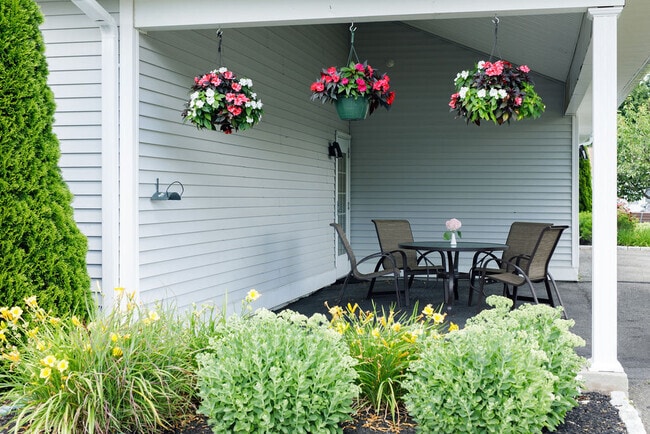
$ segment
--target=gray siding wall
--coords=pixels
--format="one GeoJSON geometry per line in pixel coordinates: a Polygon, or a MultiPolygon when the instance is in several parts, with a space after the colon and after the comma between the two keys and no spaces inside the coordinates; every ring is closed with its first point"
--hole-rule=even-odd
{"type": "MultiPolygon", "coordinates": [[[[89,250],[87,256],[88,271],[94,283],[101,284],[101,226],[102,222],[101,193],[101,39],[99,28],[69,0],[58,1],[38,0],[45,19],[41,27],[46,45],[46,54],[50,73],[48,83],[54,93],[57,107],[55,116],[54,131],[59,140],[61,149],[60,167],[64,178],[74,196],[73,208],[78,226],[88,239],[89,250]]],[[[117,11],[117,1],[101,2],[111,12],[117,11]]]]}
{"type": "Polygon", "coordinates": [[[181,114],[195,76],[218,67],[216,31],[151,32],[141,36],[140,89],[140,281],[141,296],[144,302],[178,296],[177,303],[181,306],[215,300],[219,303],[227,298],[230,308],[236,309],[248,290],[256,288],[263,296],[256,305],[277,306],[334,281],[334,233],[328,225],[334,218],[334,161],[327,156],[327,144],[334,140],[335,130],[348,131],[348,124],[337,119],[332,107],[309,101],[309,84],[318,77],[322,67],[347,58],[347,26],[300,27],[225,29],[223,40],[223,64],[239,76],[252,78],[254,89],[263,101],[265,113],[261,123],[252,129],[230,135],[212,131],[198,131],[192,124],[182,122],[181,114]],[[186,190],[181,201],[150,201],[158,177],[163,188],[178,179],[186,190]]]}
{"type": "MultiPolygon", "coordinates": [[[[449,97],[454,91],[453,80],[459,71],[471,68],[478,60],[489,60],[489,55],[472,51],[403,25],[361,24],[356,34],[358,54],[382,71],[388,71],[397,96],[390,113],[382,109],[364,121],[352,123],[352,243],[360,256],[379,250],[371,218],[402,218],[410,220],[416,239],[442,240],[446,220],[455,217],[463,222],[462,241],[504,241],[512,221],[540,221],[571,226],[572,196],[572,119],[562,115],[564,84],[533,75],[537,90],[546,105],[546,112],[538,120],[525,120],[501,126],[485,123],[479,127],[454,118],[448,107],[449,97]],[[386,69],[386,59],[393,59],[396,66],[386,69]]],[[[556,278],[575,279],[576,273],[571,264],[571,239],[578,236],[577,228],[569,228],[562,237],[552,263],[556,278]]]]}

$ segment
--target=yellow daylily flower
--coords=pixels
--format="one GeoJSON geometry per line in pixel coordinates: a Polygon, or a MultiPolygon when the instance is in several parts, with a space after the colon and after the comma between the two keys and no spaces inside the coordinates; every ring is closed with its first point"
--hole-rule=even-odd
{"type": "Polygon", "coordinates": [[[246,303],[250,303],[256,300],[260,297],[260,293],[256,290],[255,289],[251,289],[247,294],[245,298],[246,303]]]}
{"type": "Polygon", "coordinates": [[[39,329],[40,328],[36,327],[35,328],[28,330],[27,333],[28,337],[33,339],[37,336],[39,329]]]}
{"type": "Polygon", "coordinates": [[[123,351],[121,348],[116,346],[112,349],[112,353],[113,357],[118,358],[122,356],[123,355],[123,351]]]}
{"type": "Polygon", "coordinates": [[[437,312],[432,315],[432,318],[435,324],[440,324],[445,320],[446,314],[441,314],[437,312]]]}
{"type": "Polygon", "coordinates": [[[18,363],[20,360],[20,354],[18,350],[14,349],[8,353],[2,354],[2,358],[6,359],[12,362],[13,363],[18,363]]]}
{"type": "Polygon", "coordinates": [[[36,308],[38,307],[37,298],[34,294],[33,296],[28,297],[24,300],[26,305],[31,308],[36,308]]]}
{"type": "Polygon", "coordinates": [[[44,379],[47,381],[50,378],[51,374],[51,368],[49,367],[45,367],[40,370],[39,378],[44,379]]]}
{"type": "Polygon", "coordinates": [[[67,360],[63,359],[58,362],[56,366],[59,371],[59,372],[63,372],[68,369],[69,365],[69,363],[67,360]]]}
{"type": "Polygon", "coordinates": [[[450,322],[449,328],[449,332],[456,331],[460,330],[459,329],[459,326],[456,324],[452,322],[450,322]]]}
{"type": "Polygon", "coordinates": [[[41,359],[41,363],[46,366],[53,367],[56,365],[57,360],[55,356],[53,355],[47,355],[45,358],[41,359]]]}
{"type": "Polygon", "coordinates": [[[430,317],[434,314],[435,311],[434,310],[431,304],[429,304],[424,307],[422,312],[425,316],[430,317]]]}

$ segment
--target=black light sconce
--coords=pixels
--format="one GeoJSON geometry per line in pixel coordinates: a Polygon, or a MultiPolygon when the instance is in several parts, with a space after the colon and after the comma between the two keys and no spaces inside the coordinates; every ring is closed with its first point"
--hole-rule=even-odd
{"type": "Polygon", "coordinates": [[[338,158],[342,158],[343,156],[342,151],[338,142],[334,141],[328,145],[328,156],[331,157],[338,158]]]}
{"type": "Polygon", "coordinates": [[[184,192],[184,188],[183,184],[179,181],[175,181],[169,184],[164,192],[159,191],[159,177],[156,180],[156,192],[152,195],[151,200],[180,200],[184,192]],[[176,184],[180,186],[181,192],[173,191],[169,191],[171,187],[176,184]]]}

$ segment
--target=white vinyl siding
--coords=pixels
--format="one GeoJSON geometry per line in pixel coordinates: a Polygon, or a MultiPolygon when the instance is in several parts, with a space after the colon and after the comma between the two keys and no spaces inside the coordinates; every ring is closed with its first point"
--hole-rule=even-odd
{"type": "Polygon", "coordinates": [[[257,305],[273,307],[297,298],[334,281],[334,233],[328,225],[334,218],[334,161],[327,156],[327,144],[334,140],[335,129],[347,131],[347,123],[338,120],[331,106],[309,101],[309,84],[317,78],[324,63],[334,63],[347,56],[346,26],[277,27],[275,28],[223,29],[223,63],[240,77],[252,78],[254,90],[265,104],[262,122],[252,129],[230,135],[212,131],[198,131],[192,124],[182,122],[181,114],[195,76],[218,68],[216,31],[151,32],[141,36],[140,65],[140,293],[144,302],[175,297],[179,307],[210,301],[221,303],[227,298],[230,308],[237,308],[248,290],[255,288],[263,295],[257,305]],[[181,201],[150,201],[159,177],[162,190],[173,181],[180,181],[186,189],[181,201]]]}
{"type": "MultiPolygon", "coordinates": [[[[499,126],[484,121],[480,127],[455,118],[447,106],[454,89],[453,80],[459,71],[471,68],[478,60],[489,60],[489,54],[481,54],[404,25],[382,23],[361,25],[357,33],[357,51],[374,66],[386,72],[386,59],[394,59],[395,66],[387,70],[397,96],[390,112],[381,109],[366,120],[352,124],[351,132],[354,142],[352,150],[352,242],[360,257],[379,249],[371,218],[404,218],[411,222],[416,239],[442,240],[446,220],[457,217],[462,223],[462,241],[505,241],[510,224],[518,220],[550,222],[560,225],[570,225],[572,212],[572,119],[562,114],[565,84],[532,74],[537,90],[546,105],[546,112],[537,120],[524,120],[499,126]]],[[[569,228],[562,237],[552,263],[559,276],[572,276],[571,251],[572,237],[577,235],[577,228],[569,228]]]]}
{"type": "MultiPolygon", "coordinates": [[[[96,284],[101,285],[102,269],[101,251],[102,247],[101,236],[102,229],[101,180],[101,38],[99,28],[69,0],[37,0],[45,19],[41,29],[46,45],[46,54],[49,71],[48,83],[55,96],[56,108],[53,131],[57,135],[61,150],[60,167],[64,178],[74,196],[73,204],[75,219],[79,228],[88,240],[87,267],[95,289],[96,284]]],[[[109,11],[116,12],[117,1],[101,2],[109,11]]]]}

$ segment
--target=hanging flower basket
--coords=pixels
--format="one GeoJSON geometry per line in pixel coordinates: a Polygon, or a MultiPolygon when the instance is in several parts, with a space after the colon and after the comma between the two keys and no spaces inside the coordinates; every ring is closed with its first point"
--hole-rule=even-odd
{"type": "MultiPolygon", "coordinates": [[[[338,107],[339,100],[350,97],[354,100],[365,100],[368,105],[368,114],[372,114],[379,106],[390,109],[396,94],[390,90],[390,77],[386,74],[381,74],[366,62],[362,63],[351,62],[348,66],[338,69],[333,66],[322,70],[320,78],[311,85],[312,96],[310,100],[320,100],[324,102],[336,102],[338,107]]],[[[346,120],[350,118],[341,117],[346,120]]],[[[363,119],[364,117],[355,119],[363,119]]]]}
{"type": "Polygon", "coordinates": [[[506,122],[528,118],[539,118],[546,108],[541,98],[534,90],[534,86],[528,74],[530,70],[525,64],[515,68],[509,61],[499,60],[493,63],[480,60],[472,70],[459,72],[454,81],[456,92],[452,94],[449,104],[451,111],[456,113],[457,117],[465,117],[467,121],[480,125],[481,120],[491,121],[500,125],[506,122]]]}
{"type": "Polygon", "coordinates": [[[230,135],[233,131],[244,130],[250,128],[260,121],[263,113],[261,100],[258,99],[256,93],[252,92],[252,80],[245,78],[237,78],[235,74],[224,67],[194,78],[194,84],[191,88],[193,92],[182,114],[184,120],[188,120],[200,129],[216,130],[230,135]]]}

